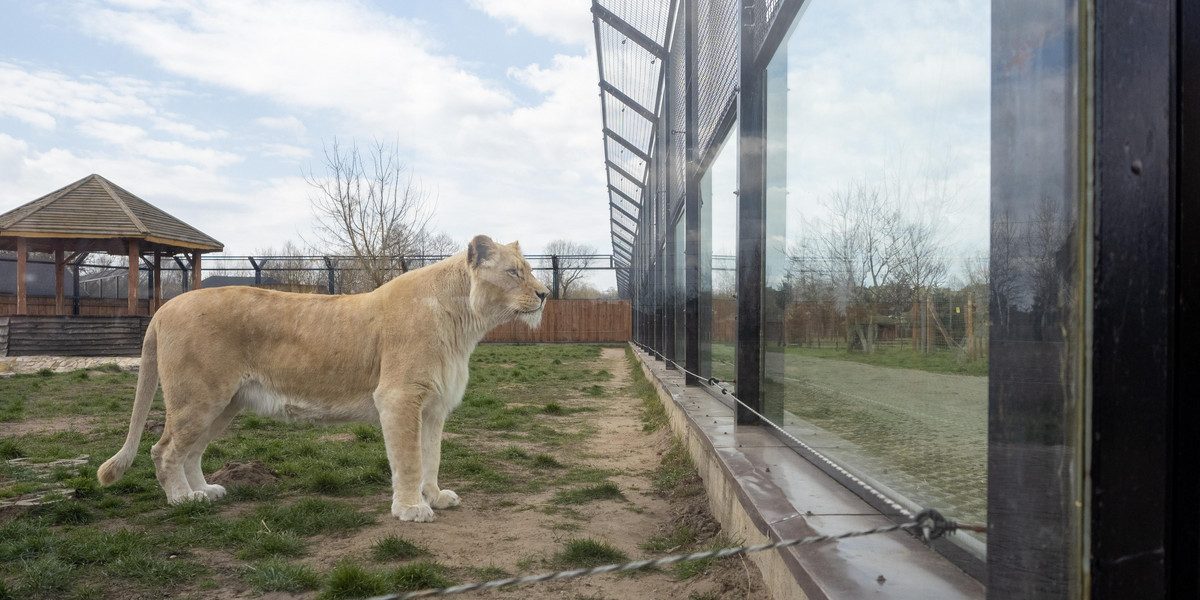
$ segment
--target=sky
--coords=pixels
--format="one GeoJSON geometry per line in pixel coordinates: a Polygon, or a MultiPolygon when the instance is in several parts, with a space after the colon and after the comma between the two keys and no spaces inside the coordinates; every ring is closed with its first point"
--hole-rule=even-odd
{"type": "MultiPolygon", "coordinates": [[[[224,243],[226,254],[242,255],[315,237],[305,173],[321,173],[324,148],[334,142],[396,142],[407,168],[430,195],[433,227],[464,243],[480,232],[502,242],[519,240],[526,253],[538,253],[552,239],[567,238],[611,253],[593,28],[587,0],[417,0],[385,2],[343,0],[247,1],[73,0],[42,2],[0,0],[0,187],[0,213],[94,173],[103,176],[224,243]]],[[[592,280],[601,290],[615,284],[611,273],[592,280]]]]}

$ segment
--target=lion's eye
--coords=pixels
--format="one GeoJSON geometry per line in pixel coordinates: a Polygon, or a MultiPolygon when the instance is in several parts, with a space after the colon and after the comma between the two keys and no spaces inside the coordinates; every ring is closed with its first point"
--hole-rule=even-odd
{"type": "Polygon", "coordinates": [[[506,271],[509,275],[514,277],[519,278],[519,274],[517,270],[515,269],[510,269],[506,271]]]}

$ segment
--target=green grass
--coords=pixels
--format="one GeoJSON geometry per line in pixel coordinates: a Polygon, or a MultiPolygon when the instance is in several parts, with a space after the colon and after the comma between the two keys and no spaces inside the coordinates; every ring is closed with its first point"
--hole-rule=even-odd
{"type": "Polygon", "coordinates": [[[599,484],[583,488],[564,490],[557,491],[550,502],[557,504],[582,504],[595,501],[608,500],[625,500],[624,496],[616,484],[609,482],[599,484]]]}
{"type": "Polygon", "coordinates": [[[318,589],[322,584],[322,578],[311,568],[305,565],[291,564],[277,560],[269,560],[252,565],[244,570],[242,576],[243,581],[249,584],[258,592],[299,592],[318,589]]]}
{"type": "Polygon", "coordinates": [[[350,562],[344,562],[338,564],[330,573],[325,591],[318,598],[325,600],[331,600],[354,599],[380,595],[388,591],[387,582],[381,574],[367,570],[350,562]]]}
{"type": "Polygon", "coordinates": [[[923,353],[907,348],[891,348],[877,347],[875,352],[869,353],[857,350],[849,351],[845,349],[793,347],[787,347],[787,353],[817,358],[849,361],[883,367],[920,370],[935,373],[980,376],[988,376],[988,363],[986,359],[969,361],[960,353],[940,349],[934,352],[923,353]]]}
{"type": "Polygon", "coordinates": [[[633,396],[641,400],[641,418],[643,422],[643,430],[647,432],[654,432],[668,427],[669,423],[668,417],[659,397],[656,388],[646,377],[642,369],[640,361],[630,348],[626,348],[625,353],[631,372],[631,382],[630,391],[633,396]]]}
{"type": "MultiPolygon", "coordinates": [[[[419,582],[422,588],[450,578],[446,570],[432,562],[359,576],[344,568],[334,586],[333,575],[287,561],[319,552],[314,536],[350,534],[368,524],[391,518],[385,510],[363,509],[357,498],[387,496],[392,477],[378,426],[361,424],[325,426],[286,422],[252,414],[239,414],[225,434],[209,445],[201,465],[210,474],[230,462],[262,461],[279,474],[278,482],[264,485],[230,485],[225,500],[167,506],[148,453],[159,435],[146,431],[133,464],[116,484],[102,489],[95,481],[96,469],[120,448],[126,435],[137,375],[108,365],[83,372],[18,375],[0,381],[0,422],[83,416],[81,430],[31,433],[0,438],[0,498],[58,489],[75,490],[69,497],[16,514],[0,527],[0,598],[87,598],[107,595],[112,578],[121,577],[122,592],[132,596],[183,596],[224,584],[221,577],[235,576],[259,592],[320,590],[334,598],[360,581],[384,581],[389,591],[400,589],[399,580],[419,582]],[[50,468],[44,463],[87,454],[84,465],[50,468]],[[319,438],[349,433],[352,441],[332,444],[319,438]],[[7,464],[12,458],[29,458],[28,463],[7,464]]],[[[613,472],[572,463],[597,428],[584,417],[587,399],[601,396],[613,375],[594,366],[602,348],[593,346],[548,345],[544,346],[482,346],[472,355],[470,381],[462,405],[449,418],[445,429],[459,436],[444,440],[440,482],[449,489],[484,494],[533,493],[547,488],[579,495],[580,501],[621,498],[619,488],[604,485],[613,472]],[[493,446],[474,442],[482,436],[500,443],[493,446]]],[[[417,556],[401,537],[380,539],[371,556],[379,560],[404,561],[417,556]]],[[[161,391],[151,406],[150,422],[164,422],[161,391]]],[[[583,518],[566,504],[555,506],[566,517],[583,518]]]]}
{"type": "Polygon", "coordinates": [[[386,574],[385,580],[389,585],[390,589],[397,591],[415,591],[424,589],[448,587],[456,584],[456,581],[448,577],[446,568],[435,562],[419,562],[408,565],[401,566],[386,574]]]}
{"type": "MultiPolygon", "coordinates": [[[[688,579],[704,573],[713,565],[723,560],[729,560],[729,558],[721,559],[711,557],[702,559],[681,562],[674,565],[674,572],[676,577],[681,580],[688,579]]],[[[739,545],[723,535],[718,535],[700,548],[693,551],[711,551],[718,550],[739,545]]]]}
{"type": "Polygon", "coordinates": [[[652,537],[640,546],[646,551],[660,553],[669,552],[690,547],[696,540],[696,535],[695,530],[688,526],[684,525],[679,525],[664,535],[652,537]]]}
{"type": "Polygon", "coordinates": [[[435,562],[420,562],[398,567],[389,571],[374,571],[365,569],[351,562],[342,562],[334,568],[328,579],[326,588],[319,598],[325,600],[355,599],[379,595],[389,592],[401,592],[443,587],[455,585],[455,581],[448,576],[448,570],[443,566],[435,562]]]}
{"type": "Polygon", "coordinates": [[[604,542],[590,538],[571,539],[564,545],[564,549],[555,556],[556,562],[564,566],[574,568],[589,568],[607,564],[626,562],[630,559],[626,553],[604,542]]]}
{"type": "Polygon", "coordinates": [[[659,466],[655,470],[652,484],[657,492],[672,498],[679,498],[703,493],[703,487],[696,473],[694,465],[688,452],[676,436],[672,442],[671,448],[664,454],[659,466]]]}
{"type": "Polygon", "coordinates": [[[245,544],[234,554],[237,558],[245,560],[253,560],[258,559],[296,557],[305,554],[307,549],[307,543],[302,538],[292,531],[282,531],[275,533],[265,533],[256,536],[249,542],[245,544]]]}
{"type": "Polygon", "coordinates": [[[371,550],[373,560],[380,562],[403,560],[417,557],[428,553],[428,550],[420,546],[393,534],[390,534],[376,541],[371,550]]]}

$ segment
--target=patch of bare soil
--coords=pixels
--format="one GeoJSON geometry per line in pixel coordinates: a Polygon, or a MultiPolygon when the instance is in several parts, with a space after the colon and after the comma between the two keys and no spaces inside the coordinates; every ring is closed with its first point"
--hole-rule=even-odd
{"type": "Polygon", "coordinates": [[[259,485],[278,482],[278,473],[260,461],[253,460],[248,463],[228,462],[220,469],[206,478],[209,483],[225,486],[252,485],[259,485]]]}
{"type": "Polygon", "coordinates": [[[36,433],[46,434],[67,431],[73,431],[81,433],[87,433],[93,430],[97,425],[95,417],[81,416],[64,416],[60,417],[37,418],[11,422],[0,422],[0,437],[18,436],[36,433]]]}

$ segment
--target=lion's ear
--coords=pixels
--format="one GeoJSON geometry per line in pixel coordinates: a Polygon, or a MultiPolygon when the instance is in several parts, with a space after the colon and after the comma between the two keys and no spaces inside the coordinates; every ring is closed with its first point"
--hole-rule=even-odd
{"type": "Polygon", "coordinates": [[[496,243],[489,237],[485,235],[477,235],[470,242],[468,248],[468,263],[472,268],[479,267],[481,263],[489,258],[495,250],[496,243]]]}
{"type": "Polygon", "coordinates": [[[506,245],[510,247],[511,247],[519,253],[521,253],[521,250],[519,245],[519,241],[515,241],[506,245]]]}

